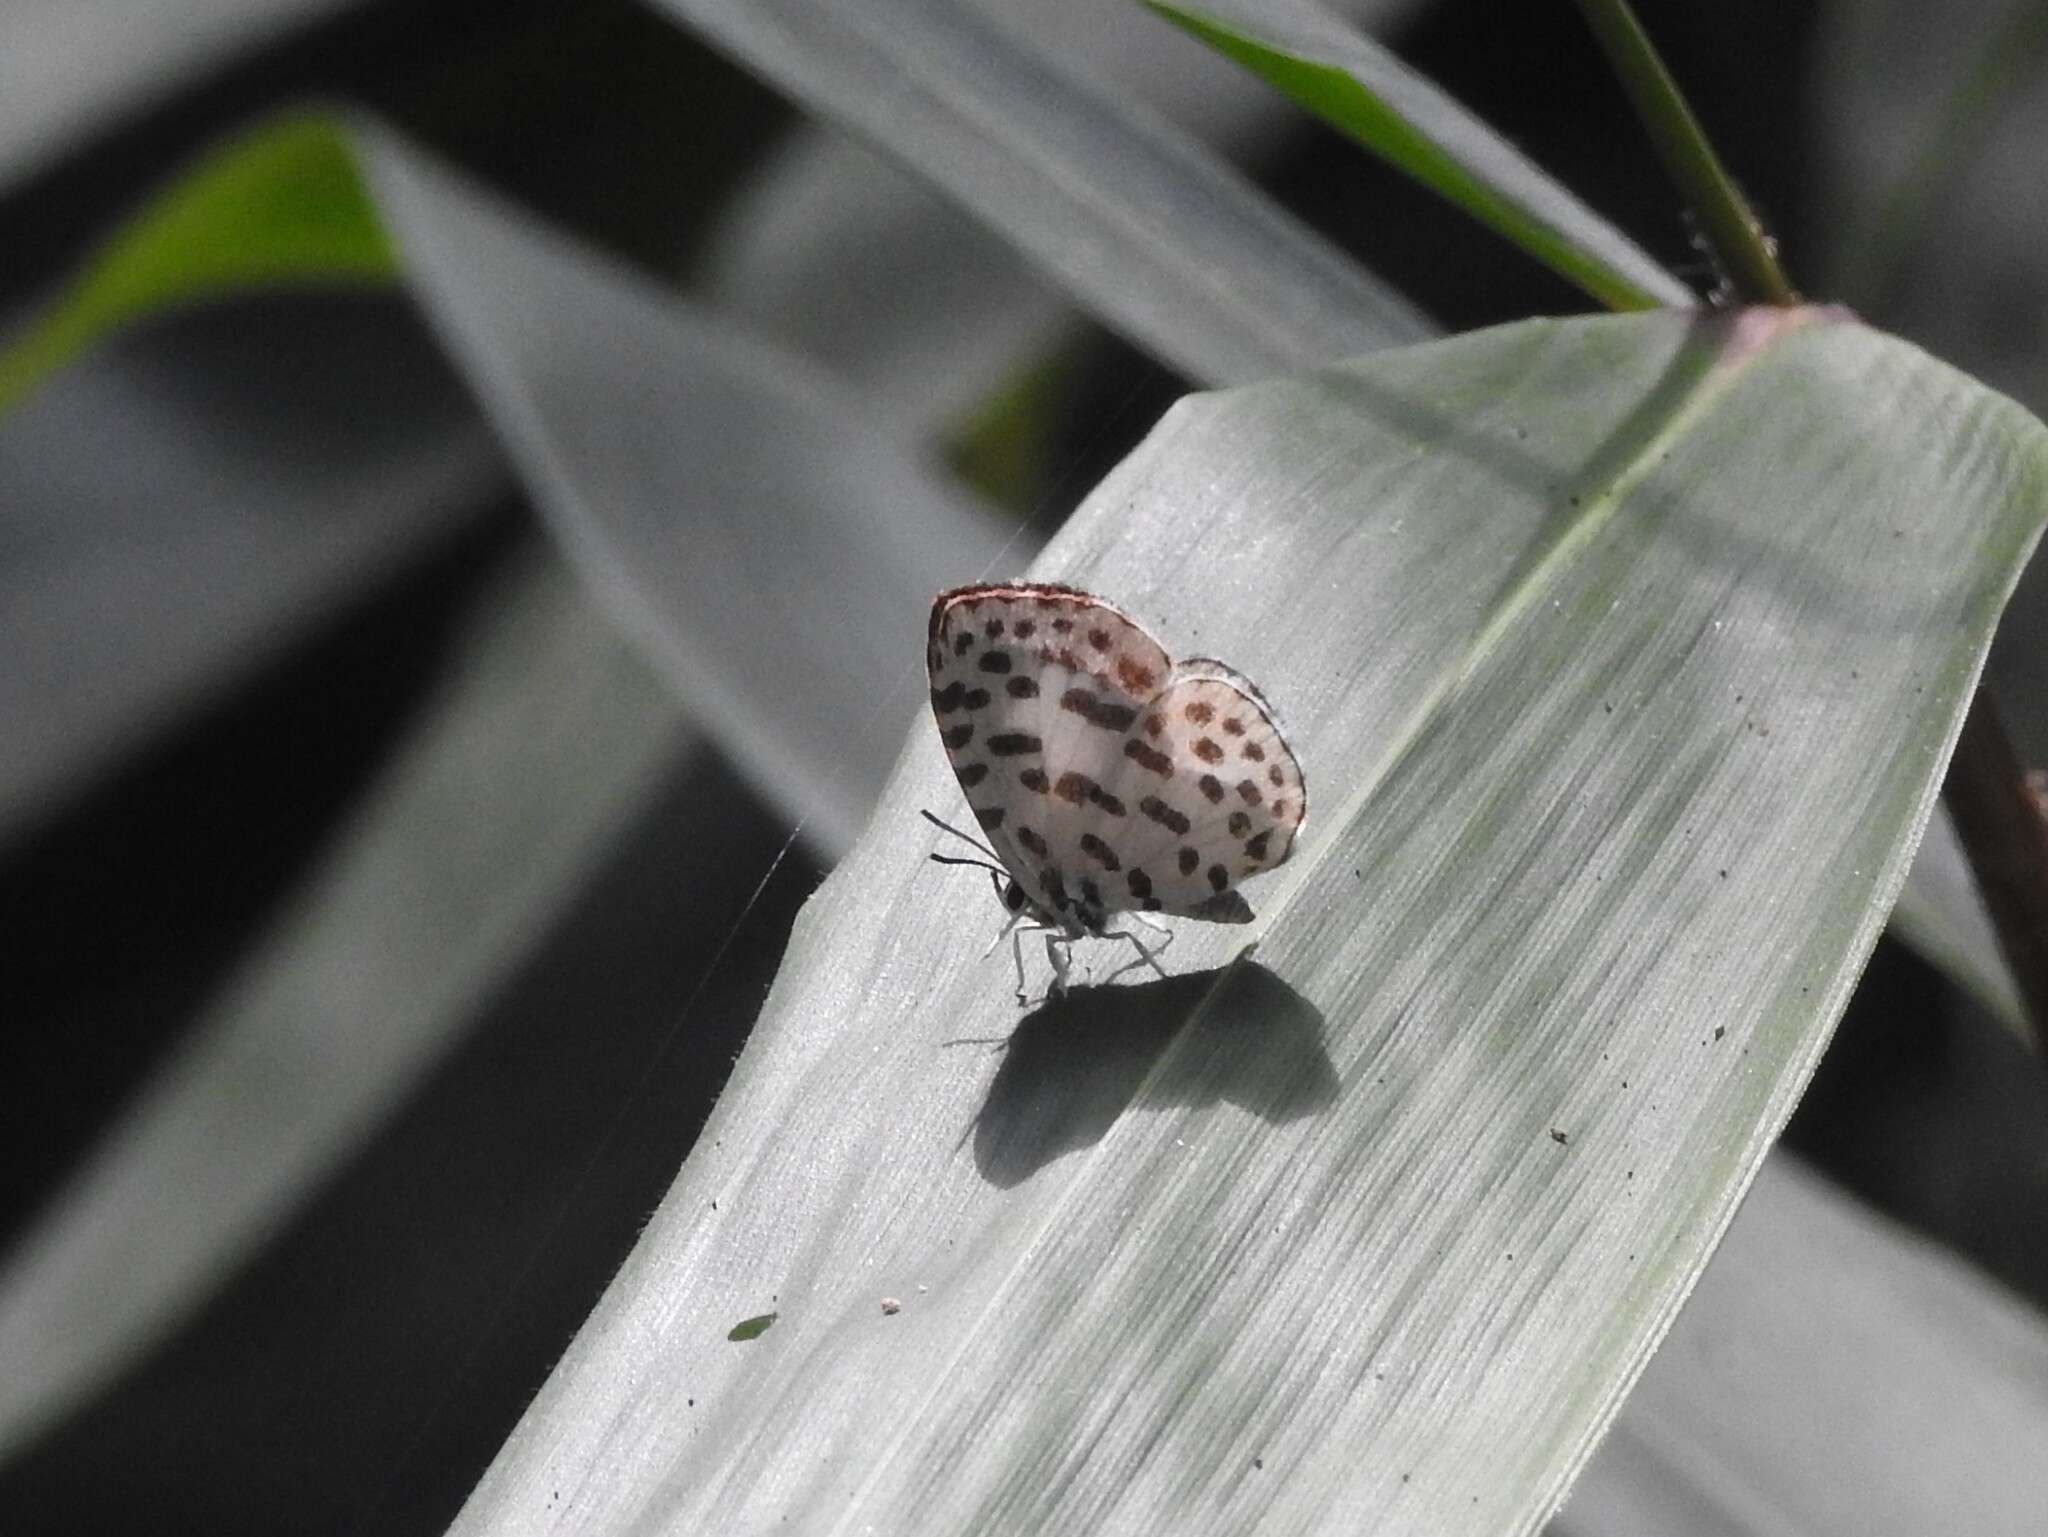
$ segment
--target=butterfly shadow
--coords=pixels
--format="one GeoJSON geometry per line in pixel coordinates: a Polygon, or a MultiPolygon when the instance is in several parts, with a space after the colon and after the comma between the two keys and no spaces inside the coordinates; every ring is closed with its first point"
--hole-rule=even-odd
{"type": "Polygon", "coordinates": [[[1096,1144],[1123,1112],[1135,1107],[1197,1107],[1227,1100],[1276,1125],[1319,1112],[1334,1102],[1339,1083],[1323,1042],[1322,1013],[1269,969],[1252,962],[1131,985],[1078,986],[1035,1007],[1014,1030],[970,1133],[977,1167],[990,1184],[1010,1189],[1062,1155],[1096,1144]]]}

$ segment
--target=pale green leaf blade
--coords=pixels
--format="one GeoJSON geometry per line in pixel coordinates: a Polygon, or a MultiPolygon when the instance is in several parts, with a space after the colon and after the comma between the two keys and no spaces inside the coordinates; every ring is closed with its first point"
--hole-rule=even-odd
{"type": "Polygon", "coordinates": [[[1812,1068],[1896,893],[2002,602],[2048,506],[2048,433],[2019,409],[1912,349],[1826,311],[1526,323],[1184,403],[1091,498],[1036,569],[1117,597],[1187,651],[1220,655],[1253,675],[1289,721],[1310,782],[1309,834],[1293,863],[1249,891],[1262,919],[1248,931],[1183,926],[1170,983],[1079,995],[1017,1018],[986,892],[922,863],[934,840],[916,810],[958,803],[933,732],[917,732],[876,822],[805,913],[748,1052],[676,1188],[457,1524],[464,1533],[579,1529],[1487,1533],[1533,1530],[1555,1507],[1694,1281],[1812,1068]],[[776,1327],[742,1347],[726,1331],[772,1309],[776,1327]]]}
{"type": "Polygon", "coordinates": [[[867,0],[855,7],[810,0],[653,0],[817,113],[830,118],[921,175],[1021,250],[1082,305],[1161,359],[1203,382],[1238,382],[1424,336],[1430,327],[1405,301],[1266,199],[1211,152],[1173,133],[1150,114],[1022,35],[1015,20],[967,0],[867,0]]]}
{"type": "Polygon", "coordinates": [[[1520,154],[1506,140],[1385,49],[1311,0],[1147,0],[1151,7],[1257,73],[1304,106],[1493,229],[1611,309],[1627,310],[1696,303],[1695,296],[1619,231],[1520,154]]]}

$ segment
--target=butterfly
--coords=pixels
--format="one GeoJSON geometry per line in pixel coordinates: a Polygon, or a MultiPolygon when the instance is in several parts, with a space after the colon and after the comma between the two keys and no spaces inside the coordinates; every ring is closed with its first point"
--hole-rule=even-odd
{"type": "Polygon", "coordinates": [[[928,818],[989,854],[992,862],[932,855],[943,864],[986,864],[1011,923],[1020,1002],[1025,999],[1022,934],[1043,931],[1056,995],[1066,988],[1072,943],[1086,936],[1126,940],[1163,977],[1156,954],[1172,936],[1151,914],[1244,924],[1255,916],[1237,886],[1290,857],[1306,811],[1303,772],[1270,707],[1249,680],[1212,658],[1173,660],[1140,622],[1104,599],[1064,585],[1012,583],[968,586],[939,594],[930,611],[927,657],[932,707],[946,753],[988,845],[926,813],[928,818]],[[1155,947],[1109,921],[1120,913],[1167,938],[1155,947]]]}

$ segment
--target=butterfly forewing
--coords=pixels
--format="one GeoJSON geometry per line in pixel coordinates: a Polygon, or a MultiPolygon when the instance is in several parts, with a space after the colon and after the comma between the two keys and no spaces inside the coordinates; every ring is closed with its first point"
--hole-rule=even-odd
{"type": "Polygon", "coordinates": [[[1049,910],[1081,918],[1138,904],[1115,889],[1100,853],[1112,849],[1130,815],[1103,787],[1102,765],[1114,764],[1125,730],[1164,681],[1169,666],[1164,651],[1139,624],[1112,606],[1070,589],[1018,584],[964,589],[942,595],[933,605],[928,656],[934,713],[949,757],[985,836],[1028,896],[1049,910]]]}
{"type": "Polygon", "coordinates": [[[928,659],[934,712],[950,759],[983,833],[1025,893],[1043,908],[1096,930],[1108,913],[1135,909],[1235,923],[1253,916],[1235,884],[1288,858],[1305,809],[1301,773],[1269,710],[1249,683],[1220,663],[1195,659],[1175,667],[1147,630],[1112,605],[1071,588],[1013,584],[960,589],[936,599],[930,623],[928,659]]]}

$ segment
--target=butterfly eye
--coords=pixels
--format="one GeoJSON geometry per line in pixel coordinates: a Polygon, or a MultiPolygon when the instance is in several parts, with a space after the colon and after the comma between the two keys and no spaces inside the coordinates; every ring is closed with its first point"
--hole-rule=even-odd
{"type": "Polygon", "coordinates": [[[1023,910],[1026,899],[1023,889],[1017,882],[1011,880],[1005,882],[1002,899],[1007,910],[1013,914],[1023,910]]]}

